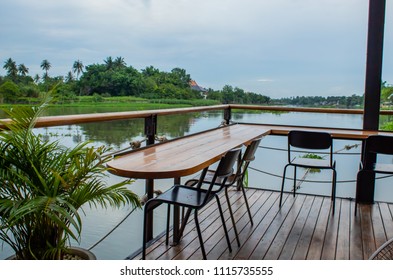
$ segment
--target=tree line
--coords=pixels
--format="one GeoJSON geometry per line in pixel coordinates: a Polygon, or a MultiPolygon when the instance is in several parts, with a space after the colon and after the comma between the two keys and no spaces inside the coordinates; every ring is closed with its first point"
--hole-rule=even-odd
{"type": "Polygon", "coordinates": [[[70,71],[64,76],[50,76],[52,65],[46,58],[40,65],[43,71],[42,75],[29,76],[29,69],[23,64],[17,64],[11,57],[5,61],[3,67],[6,71],[6,76],[0,76],[0,103],[10,103],[23,102],[31,98],[37,98],[41,92],[53,90],[58,100],[65,101],[78,99],[78,96],[98,96],[102,97],[125,96],[131,96],[149,99],[179,99],[183,100],[204,99],[210,99],[222,103],[266,104],[270,101],[269,97],[227,85],[221,90],[206,89],[196,90],[190,86],[191,76],[185,69],[175,68],[170,71],[162,71],[152,66],[139,70],[126,64],[123,57],[112,58],[108,56],[103,63],[98,63],[86,66],[79,60],[74,62],[70,71]]]}
{"type": "MultiPolygon", "coordinates": [[[[350,96],[326,96],[328,97],[320,96],[300,96],[284,98],[272,100],[271,104],[272,103],[278,105],[308,106],[309,107],[330,107],[349,108],[364,107],[364,95],[356,95],[354,94],[350,96]]],[[[389,84],[385,81],[383,81],[381,87],[381,104],[389,106],[393,105],[393,85],[389,84]]]]}
{"type": "MultiPolygon", "coordinates": [[[[272,99],[268,96],[252,92],[248,92],[238,87],[226,85],[220,90],[215,90],[211,88],[200,90],[195,90],[190,86],[191,76],[185,69],[175,68],[168,72],[160,70],[152,66],[139,70],[126,64],[123,57],[113,58],[109,56],[103,62],[84,66],[82,61],[76,60],[68,73],[64,76],[50,76],[52,65],[46,58],[41,62],[40,66],[43,71],[42,75],[29,76],[29,68],[22,64],[17,64],[12,58],[8,58],[4,63],[3,67],[6,71],[6,76],[0,76],[0,103],[23,103],[40,96],[41,92],[53,90],[58,100],[62,102],[77,100],[79,96],[97,96],[96,100],[100,100],[104,97],[121,96],[130,96],[148,99],[184,100],[207,99],[216,101],[225,104],[233,103],[242,104],[268,104],[318,107],[342,107],[346,108],[363,107],[363,95],[339,96],[300,96],[277,99],[272,99]]],[[[381,91],[381,103],[388,104],[393,104],[393,86],[383,81],[381,91]]]]}
{"type": "Polygon", "coordinates": [[[326,97],[320,96],[299,96],[286,98],[278,99],[273,102],[276,104],[291,105],[296,106],[319,107],[331,107],[348,108],[363,107],[364,97],[359,95],[352,95],[350,96],[330,96],[326,97]]]}

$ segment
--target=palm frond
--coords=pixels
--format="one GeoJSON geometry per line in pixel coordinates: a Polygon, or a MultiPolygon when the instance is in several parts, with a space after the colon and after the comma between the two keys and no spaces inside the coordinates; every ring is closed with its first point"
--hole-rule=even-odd
{"type": "Polygon", "coordinates": [[[108,175],[108,169],[105,164],[111,159],[108,153],[109,149],[103,146],[96,148],[91,146],[90,142],[86,141],[72,148],[63,147],[58,141],[51,142],[42,140],[39,136],[32,132],[37,120],[51,100],[50,93],[44,97],[41,105],[37,107],[16,107],[7,111],[11,121],[3,122],[7,129],[0,130],[0,185],[0,240],[10,245],[15,251],[19,258],[34,259],[59,258],[66,249],[67,242],[71,239],[79,241],[82,228],[82,220],[79,212],[85,204],[91,207],[117,207],[129,205],[134,208],[141,207],[138,196],[126,187],[134,181],[128,180],[108,186],[104,178],[108,175]]]}

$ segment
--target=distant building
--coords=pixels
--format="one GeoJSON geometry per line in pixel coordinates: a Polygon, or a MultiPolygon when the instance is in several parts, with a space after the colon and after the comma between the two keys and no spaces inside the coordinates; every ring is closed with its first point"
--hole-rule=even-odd
{"type": "Polygon", "coordinates": [[[202,87],[197,84],[195,80],[190,80],[190,83],[189,84],[192,90],[196,90],[196,91],[200,92],[200,93],[203,97],[205,100],[207,97],[208,90],[207,89],[202,87]]]}

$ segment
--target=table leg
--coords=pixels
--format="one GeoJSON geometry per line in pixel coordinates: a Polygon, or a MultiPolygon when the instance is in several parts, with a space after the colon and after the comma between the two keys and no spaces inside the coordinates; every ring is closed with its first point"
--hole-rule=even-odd
{"type": "MultiPolygon", "coordinates": [[[[178,206],[174,206],[173,217],[173,245],[177,245],[179,242],[181,237],[180,234],[180,207],[178,206]]],[[[174,180],[174,184],[180,184],[180,178],[175,178],[174,180]]]]}
{"type": "MultiPolygon", "coordinates": [[[[148,214],[147,218],[146,231],[146,240],[149,241],[153,239],[153,211],[150,211],[148,214]]],[[[154,193],[154,180],[152,179],[147,179],[145,183],[145,189],[148,199],[152,198],[154,193]]]]}
{"type": "Polygon", "coordinates": [[[375,172],[371,170],[360,170],[357,175],[356,190],[356,203],[373,204],[374,202],[375,180],[375,172]]]}

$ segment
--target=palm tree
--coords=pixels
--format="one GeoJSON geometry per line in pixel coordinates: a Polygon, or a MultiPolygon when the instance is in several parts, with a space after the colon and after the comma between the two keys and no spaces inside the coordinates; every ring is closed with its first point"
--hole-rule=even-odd
{"type": "Polygon", "coordinates": [[[28,74],[29,70],[24,64],[20,64],[18,67],[18,71],[21,76],[26,76],[28,74]]]}
{"type": "Polygon", "coordinates": [[[66,82],[70,82],[74,80],[74,77],[72,72],[70,71],[69,71],[65,79],[66,82]]]}
{"type": "Polygon", "coordinates": [[[108,70],[113,68],[114,64],[114,62],[111,56],[107,57],[104,61],[108,70]]]}
{"type": "Polygon", "coordinates": [[[123,57],[117,57],[114,61],[114,66],[117,68],[121,68],[126,66],[126,64],[123,57]]]}
{"type": "Polygon", "coordinates": [[[34,79],[34,81],[37,85],[40,80],[40,76],[37,74],[36,74],[33,79],[34,79]]]}
{"type": "Polygon", "coordinates": [[[74,62],[73,66],[73,70],[74,74],[76,71],[77,77],[77,79],[79,79],[79,75],[82,71],[83,72],[84,65],[83,64],[80,60],[78,60],[74,62]]]}
{"type": "Polygon", "coordinates": [[[18,71],[17,66],[15,61],[10,58],[6,60],[3,67],[7,72],[7,75],[13,78],[15,78],[17,75],[18,71]]]}
{"type": "Polygon", "coordinates": [[[150,66],[146,67],[147,68],[141,70],[142,74],[145,76],[150,77],[160,74],[160,73],[159,69],[153,67],[153,66],[150,66]]]}
{"type": "Polygon", "coordinates": [[[45,72],[44,78],[46,78],[44,79],[48,78],[48,72],[51,67],[51,63],[46,59],[44,59],[41,64],[40,66],[45,72]]]}

